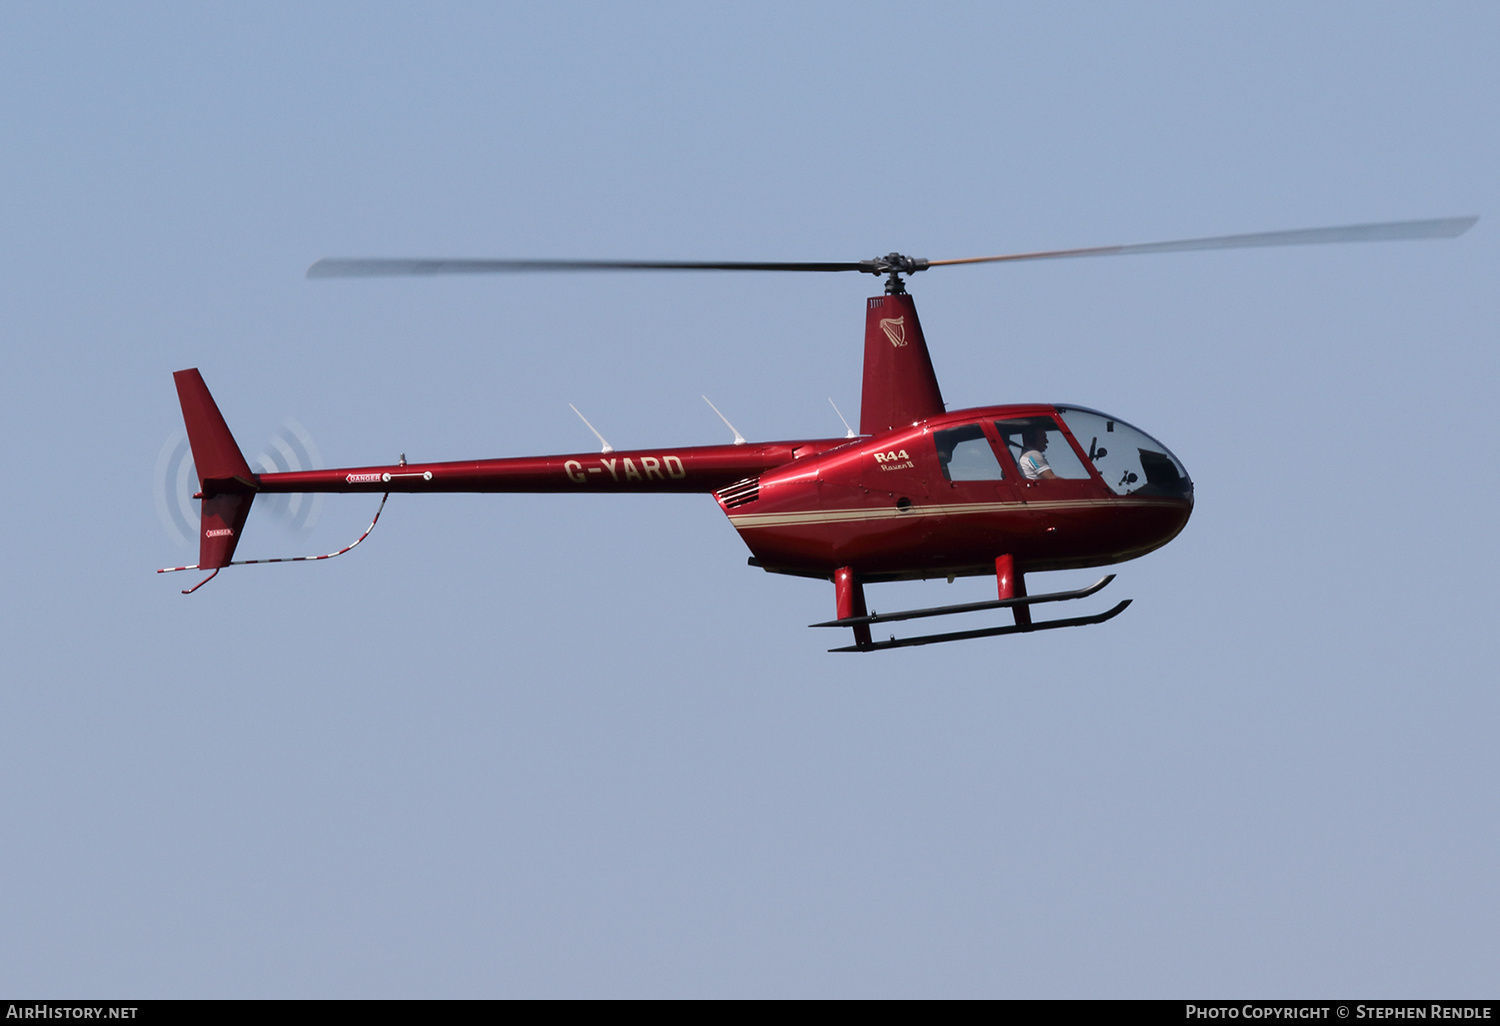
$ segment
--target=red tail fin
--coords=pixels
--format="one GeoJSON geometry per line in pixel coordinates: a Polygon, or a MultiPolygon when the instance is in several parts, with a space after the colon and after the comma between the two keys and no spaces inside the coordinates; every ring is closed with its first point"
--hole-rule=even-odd
{"type": "Polygon", "coordinates": [[[202,491],[199,568],[210,569],[226,566],[231,560],[259,484],[250,469],[197,369],[188,369],[173,374],[202,491]]]}
{"type": "Polygon", "coordinates": [[[869,298],[868,302],[861,409],[861,434],[875,434],[943,413],[944,405],[912,298],[908,293],[869,298]]]}

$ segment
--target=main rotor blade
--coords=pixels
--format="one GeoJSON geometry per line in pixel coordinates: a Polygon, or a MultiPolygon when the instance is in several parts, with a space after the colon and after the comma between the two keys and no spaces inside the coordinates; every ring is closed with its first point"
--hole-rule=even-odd
{"type": "Polygon", "coordinates": [[[1154,243],[1032,252],[993,256],[927,261],[928,266],[935,266],[1080,257],[1158,253],[1202,250],[1441,238],[1452,238],[1463,234],[1477,222],[1477,216],[1429,220],[1392,222],[1222,236],[1154,243]]]}
{"type": "Polygon", "coordinates": [[[534,272],[581,271],[713,270],[734,271],[811,271],[820,272],[859,271],[866,267],[859,262],[781,262],[605,260],[505,259],[441,259],[325,258],[317,261],[307,271],[307,278],[397,276],[534,272]]]}
{"type": "Polygon", "coordinates": [[[676,261],[638,260],[325,258],[315,262],[306,273],[308,278],[358,277],[540,272],[619,271],[703,271],[862,272],[876,274],[912,274],[935,266],[1200,250],[1457,237],[1475,225],[1478,216],[1430,220],[1381,223],[1223,236],[1133,245],[1095,247],[940,260],[916,259],[897,254],[861,261],[818,262],[798,261],[676,261]]]}

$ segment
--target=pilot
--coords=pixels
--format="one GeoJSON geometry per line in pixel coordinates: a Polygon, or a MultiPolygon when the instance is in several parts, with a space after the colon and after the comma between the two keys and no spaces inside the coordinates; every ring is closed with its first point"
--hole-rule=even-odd
{"type": "Polygon", "coordinates": [[[1018,462],[1019,469],[1027,480],[1056,480],[1057,476],[1048,463],[1044,455],[1048,442],[1046,428],[1040,425],[1033,425],[1024,428],[1021,435],[1023,452],[1018,462]]]}

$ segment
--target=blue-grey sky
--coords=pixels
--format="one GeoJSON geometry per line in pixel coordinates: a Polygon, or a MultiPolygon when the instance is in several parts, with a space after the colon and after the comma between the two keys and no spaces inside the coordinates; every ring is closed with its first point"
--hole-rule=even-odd
{"type": "MultiPolygon", "coordinates": [[[[0,991],[15,994],[174,996],[1323,996],[1493,996],[1500,977],[1500,788],[1494,439],[1500,212],[1500,9],[1491,4],[861,4],[812,5],[9,4],[0,9],[0,428],[9,462],[1,502],[0,991]],[[1137,601],[1101,627],[868,656],[829,656],[832,586],[748,569],[744,546],[709,497],[395,496],[368,543],[334,562],[230,570],[190,599],[155,568],[194,560],[158,519],[155,466],[180,424],[171,371],[199,366],[248,455],[294,416],[332,465],[590,450],[575,402],[617,447],[728,441],[702,393],[753,439],[843,434],[825,398],[857,420],[863,303],[875,282],[856,276],[596,276],[307,282],[306,265],[326,255],[856,259],[896,250],[932,258],[1465,213],[1485,218],[1459,241],[1155,256],[929,272],[912,286],[949,405],[1062,400],[1108,410],[1165,440],[1194,475],[1198,510],[1181,538],[1120,570],[1111,592],[1137,601]]],[[[359,534],[375,503],[334,496],[301,534],[257,508],[241,556],[330,551],[359,534]]],[[[990,583],[872,587],[876,608],[986,598],[990,583]]],[[[1091,580],[1081,572],[1034,580],[1048,589],[1091,580]]]]}

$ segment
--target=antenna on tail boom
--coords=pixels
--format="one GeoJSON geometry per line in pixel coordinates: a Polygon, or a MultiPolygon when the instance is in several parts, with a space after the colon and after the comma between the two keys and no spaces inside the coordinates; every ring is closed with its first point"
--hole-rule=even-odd
{"type": "Polygon", "coordinates": [[[839,418],[846,428],[846,438],[853,439],[857,437],[855,432],[844,417],[841,412],[832,399],[828,397],[830,404],[834,409],[839,418]]]}
{"type": "Polygon", "coordinates": [[[574,404],[569,403],[570,407],[596,437],[600,441],[602,446],[601,453],[606,454],[613,452],[614,448],[607,441],[579,410],[574,404]]]}
{"type": "Polygon", "coordinates": [[[734,434],[734,445],[742,445],[746,444],[747,440],[728,420],[708,398],[704,395],[702,398],[734,434]]]}

